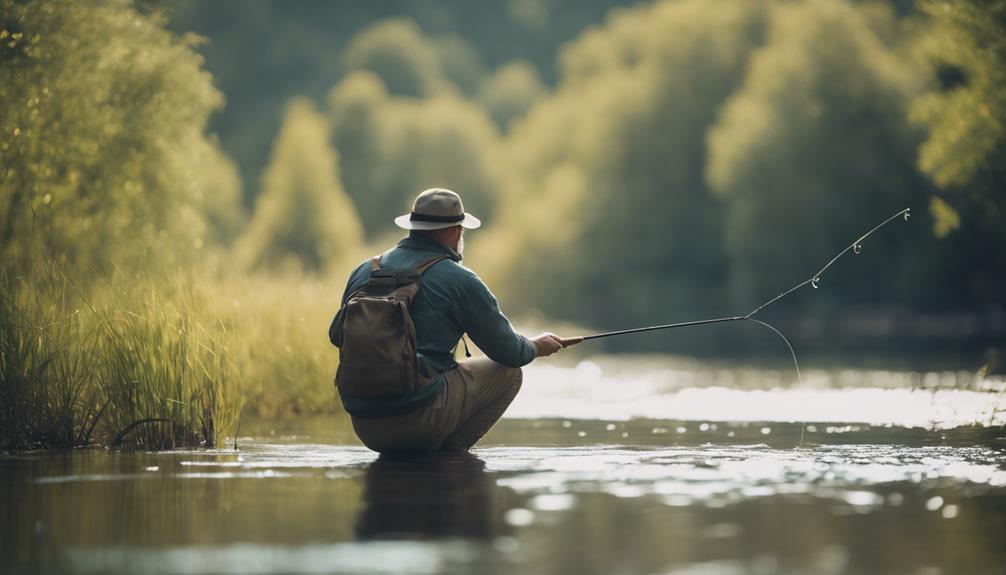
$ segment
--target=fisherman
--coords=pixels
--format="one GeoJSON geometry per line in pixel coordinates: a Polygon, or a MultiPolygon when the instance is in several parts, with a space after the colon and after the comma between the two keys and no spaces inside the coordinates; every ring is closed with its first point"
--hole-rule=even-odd
{"type": "MultiPolygon", "coordinates": [[[[467,451],[490,430],[518,393],[522,380],[521,367],[540,357],[550,356],[560,349],[579,342],[578,338],[564,340],[547,332],[530,339],[515,332],[490,290],[475,273],[460,263],[464,249],[464,230],[481,227],[480,219],[465,212],[461,198],[451,190],[436,188],[423,191],[414,201],[412,212],[396,218],[395,223],[410,234],[386,253],[360,264],[351,275],[342,298],[342,307],[331,325],[329,336],[334,345],[341,346],[344,365],[349,348],[342,340],[340,317],[351,298],[365,288],[383,270],[413,270],[419,277],[409,311],[414,326],[417,381],[426,383],[394,396],[369,393],[367,377],[361,375],[363,391],[348,393],[348,384],[337,382],[343,406],[350,415],[355,433],[368,448],[381,452],[467,451]],[[487,356],[455,362],[454,351],[465,333],[487,356]]],[[[360,338],[373,337],[383,326],[355,330],[360,338]]],[[[376,378],[386,375],[380,366],[373,368],[376,378]]],[[[370,355],[368,350],[352,352],[361,355],[370,355]]],[[[368,346],[380,347],[380,340],[368,346]]],[[[465,341],[466,356],[471,357],[465,341]]]]}

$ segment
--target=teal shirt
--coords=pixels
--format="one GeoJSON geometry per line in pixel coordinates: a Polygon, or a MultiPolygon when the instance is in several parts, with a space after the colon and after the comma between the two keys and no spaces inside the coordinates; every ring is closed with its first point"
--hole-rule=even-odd
{"type": "MultiPolygon", "coordinates": [[[[482,280],[471,270],[461,264],[461,256],[432,238],[412,232],[392,249],[382,255],[381,268],[406,269],[414,267],[439,255],[445,255],[449,258],[436,263],[423,274],[421,286],[412,304],[411,315],[416,329],[417,351],[420,367],[429,377],[455,368],[454,351],[464,333],[492,360],[513,367],[525,366],[535,358],[535,348],[529,339],[515,332],[510,322],[500,310],[496,298],[482,280]]],[[[385,402],[342,396],[343,405],[352,415],[379,416],[383,413],[400,413],[421,407],[436,397],[444,384],[441,376],[434,383],[400,399],[390,406],[385,402]]],[[[341,301],[344,306],[350,295],[365,286],[370,276],[370,263],[368,259],[359,265],[350,276],[341,301]]]]}

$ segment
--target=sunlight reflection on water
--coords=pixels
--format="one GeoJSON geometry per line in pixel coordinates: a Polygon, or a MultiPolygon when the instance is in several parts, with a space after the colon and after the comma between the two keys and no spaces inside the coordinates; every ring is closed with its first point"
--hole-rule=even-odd
{"type": "MultiPolygon", "coordinates": [[[[576,426],[511,419],[500,437],[504,444],[478,448],[472,456],[387,461],[359,446],[249,440],[241,450],[132,453],[86,450],[58,458],[40,456],[8,461],[4,470],[35,481],[9,483],[16,537],[2,544],[39,552],[34,561],[40,573],[469,573],[473,572],[632,573],[862,573],[863,552],[874,539],[891,536],[885,525],[914,532],[893,544],[892,558],[912,549],[914,566],[941,565],[950,557],[923,552],[955,529],[964,529],[985,551],[968,559],[979,571],[1003,558],[992,543],[1006,487],[1006,455],[1001,448],[978,445],[969,447],[851,444],[779,449],[762,443],[684,445],[611,443],[516,446],[510,444],[521,432],[560,433],[571,442],[581,441],[576,426]],[[876,516],[870,536],[848,537],[849,520],[876,516]],[[84,523],[66,520],[82,504],[103,511],[84,523]],[[737,542],[749,548],[740,558],[711,542],[737,542]],[[640,539],[628,549],[606,546],[622,535],[640,539]],[[764,541],[758,534],[767,520],[781,540],[764,541]],[[589,551],[581,546],[581,536],[604,546],[589,551]],[[618,568],[631,552],[635,569],[618,568]]],[[[597,428],[616,437],[624,424],[582,423],[594,437],[597,428]]],[[[868,430],[848,437],[869,440],[868,430]]],[[[674,433],[647,437],[678,438],[674,433]]],[[[762,437],[757,425],[751,437],[762,437]]]]}
{"type": "Polygon", "coordinates": [[[733,575],[876,573],[994,573],[1006,560],[1000,534],[1006,529],[1006,437],[997,408],[1002,381],[967,381],[967,374],[809,369],[802,388],[796,388],[786,371],[711,367],[695,362],[598,360],[567,367],[547,364],[527,367],[523,389],[508,414],[468,457],[381,458],[358,444],[344,418],[248,424],[237,449],[131,453],[93,449],[23,455],[0,461],[0,558],[0,571],[52,573],[171,573],[505,573],[733,575]]]}
{"type": "Polygon", "coordinates": [[[166,573],[179,574],[214,573],[259,574],[284,572],[309,574],[340,573],[369,575],[411,573],[422,575],[440,573],[448,564],[470,562],[477,556],[471,545],[464,542],[452,542],[433,544],[415,541],[372,542],[365,545],[353,544],[311,545],[289,547],[279,546],[239,544],[210,549],[196,547],[171,549],[108,549],[98,553],[85,549],[71,549],[66,552],[67,559],[78,567],[78,573],[101,573],[118,570],[127,565],[137,573],[166,573]]]}
{"type": "Polygon", "coordinates": [[[1001,404],[1004,382],[998,379],[968,380],[969,374],[839,370],[808,370],[800,387],[777,371],[704,369],[691,362],[682,366],[667,362],[654,364],[601,358],[598,362],[585,360],[572,367],[533,364],[525,368],[524,385],[505,417],[529,419],[553,417],[623,421],[635,418],[678,420],[816,422],[847,422],[945,429],[965,425],[1000,426],[1006,424],[1006,406],[1001,404]],[[955,389],[966,384],[973,389],[955,389]]]}

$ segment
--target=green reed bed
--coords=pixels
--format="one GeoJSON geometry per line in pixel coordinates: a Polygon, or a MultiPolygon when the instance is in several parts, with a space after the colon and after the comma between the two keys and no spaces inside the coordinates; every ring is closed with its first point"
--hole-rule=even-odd
{"type": "Polygon", "coordinates": [[[236,388],[239,371],[230,359],[226,343],[228,331],[215,316],[212,305],[206,297],[179,281],[139,287],[125,286],[103,296],[93,309],[99,334],[98,359],[98,385],[107,404],[104,423],[109,431],[117,430],[111,438],[112,446],[130,442],[149,448],[162,448],[183,445],[218,446],[228,434],[233,435],[241,404],[241,396],[236,388]]]}
{"type": "Polygon", "coordinates": [[[224,447],[238,432],[241,413],[277,418],[313,413],[334,413],[338,407],[331,381],[337,355],[325,339],[330,304],[320,283],[300,280],[277,281],[267,278],[221,281],[186,272],[170,277],[116,275],[90,285],[70,280],[53,264],[41,264],[27,270],[2,269],[0,307],[0,449],[17,450],[40,447],[69,447],[93,444],[157,449],[184,446],[224,447]]]}
{"type": "Polygon", "coordinates": [[[327,338],[329,324],[338,306],[342,288],[342,281],[336,289],[330,289],[320,280],[293,276],[283,279],[257,276],[220,284],[215,287],[220,299],[229,298],[231,324],[237,331],[231,339],[232,350],[242,370],[241,391],[246,400],[244,414],[270,419],[284,419],[303,415],[341,413],[333,382],[338,360],[338,350],[331,346],[327,338]]]}
{"type": "Polygon", "coordinates": [[[76,307],[77,297],[52,265],[41,265],[22,276],[6,266],[0,272],[0,420],[1,448],[15,450],[38,446],[74,446],[88,443],[99,418],[99,396],[95,378],[97,334],[76,307]]]}

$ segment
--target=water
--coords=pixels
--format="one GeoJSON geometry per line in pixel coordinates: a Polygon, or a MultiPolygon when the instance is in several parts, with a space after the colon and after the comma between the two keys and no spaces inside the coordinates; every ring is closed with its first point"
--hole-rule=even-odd
{"type": "Polygon", "coordinates": [[[789,372],[729,366],[712,367],[664,358],[600,359],[564,367],[547,364],[528,368],[523,389],[508,415],[472,455],[400,460],[378,458],[354,441],[345,421],[326,418],[282,424],[249,422],[236,450],[121,453],[92,449],[0,459],[0,572],[13,573],[669,573],[680,575],[894,573],[902,574],[1001,573],[1006,562],[1006,433],[998,406],[1002,381],[968,381],[968,374],[808,370],[802,390],[791,386],[789,372]]]}

